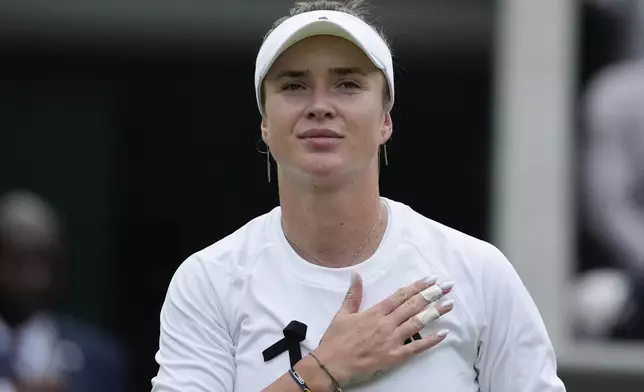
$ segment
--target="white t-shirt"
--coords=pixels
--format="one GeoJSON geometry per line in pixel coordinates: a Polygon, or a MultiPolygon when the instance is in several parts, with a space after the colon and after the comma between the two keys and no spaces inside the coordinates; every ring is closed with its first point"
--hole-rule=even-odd
{"type": "Polygon", "coordinates": [[[188,258],[178,269],[170,284],[161,313],[160,349],[155,357],[160,366],[158,374],[152,381],[153,392],[258,392],[288,371],[290,364],[288,351],[265,363],[262,352],[284,337],[283,330],[293,319],[308,325],[306,339],[300,344],[303,357],[314,349],[343,301],[350,284],[351,271],[357,270],[364,279],[364,294],[361,310],[376,304],[403,286],[429,275],[437,275],[440,281],[451,280],[456,284],[449,296],[455,300],[454,309],[420,332],[422,337],[447,327],[451,332],[443,342],[369,383],[349,389],[353,391],[387,392],[403,390],[466,392],[563,392],[565,388],[557,376],[555,356],[541,318],[530,296],[509,262],[495,247],[423,217],[404,204],[383,198],[389,212],[388,226],[376,254],[364,262],[348,268],[332,269],[314,265],[300,258],[285,239],[280,223],[281,213],[279,207],[253,220],[236,232],[188,258]]]}

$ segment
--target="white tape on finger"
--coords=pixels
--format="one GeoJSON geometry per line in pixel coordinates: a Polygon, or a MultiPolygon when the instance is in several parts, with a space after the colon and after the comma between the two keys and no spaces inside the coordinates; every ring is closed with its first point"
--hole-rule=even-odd
{"type": "Polygon", "coordinates": [[[426,325],[432,321],[436,320],[440,317],[440,313],[439,312],[436,308],[435,306],[430,306],[429,308],[420,313],[415,316],[423,325],[426,325]]]}
{"type": "Polygon", "coordinates": [[[430,303],[434,302],[435,301],[442,297],[443,293],[443,289],[436,285],[434,285],[422,291],[420,294],[424,299],[430,303]]]}

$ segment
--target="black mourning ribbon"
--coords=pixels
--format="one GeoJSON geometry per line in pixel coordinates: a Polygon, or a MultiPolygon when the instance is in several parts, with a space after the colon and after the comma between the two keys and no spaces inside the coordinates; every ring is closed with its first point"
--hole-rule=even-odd
{"type": "Polygon", "coordinates": [[[290,359],[291,367],[294,367],[296,363],[302,359],[300,343],[306,339],[307,325],[295,320],[292,320],[283,331],[285,337],[263,351],[263,357],[265,362],[269,361],[288,350],[290,359]]]}

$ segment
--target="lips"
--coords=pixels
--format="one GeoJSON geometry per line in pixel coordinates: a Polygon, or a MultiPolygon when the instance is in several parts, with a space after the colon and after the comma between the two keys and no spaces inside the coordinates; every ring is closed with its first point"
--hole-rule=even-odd
{"type": "Polygon", "coordinates": [[[298,135],[299,138],[303,139],[326,138],[330,138],[337,139],[344,138],[341,134],[335,131],[328,129],[310,129],[298,135]]]}

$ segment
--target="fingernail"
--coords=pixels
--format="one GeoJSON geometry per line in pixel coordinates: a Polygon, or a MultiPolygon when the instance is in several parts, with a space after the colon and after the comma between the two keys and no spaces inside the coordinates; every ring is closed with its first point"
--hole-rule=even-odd
{"type": "Polygon", "coordinates": [[[446,308],[451,308],[454,304],[455,303],[454,299],[449,299],[441,303],[441,307],[446,308]]]}
{"type": "Polygon", "coordinates": [[[442,329],[436,333],[436,337],[437,336],[441,338],[447,336],[450,331],[447,329],[442,329]]]}
{"type": "Polygon", "coordinates": [[[442,283],[438,286],[443,290],[447,290],[453,288],[454,284],[454,282],[452,281],[446,281],[442,283]]]}
{"type": "Polygon", "coordinates": [[[357,280],[357,273],[356,271],[352,271],[351,274],[351,286],[353,286],[357,280]]]}
{"type": "Polygon", "coordinates": [[[425,278],[424,278],[423,282],[428,285],[432,285],[436,283],[437,279],[438,278],[434,275],[432,275],[425,278]]]}

